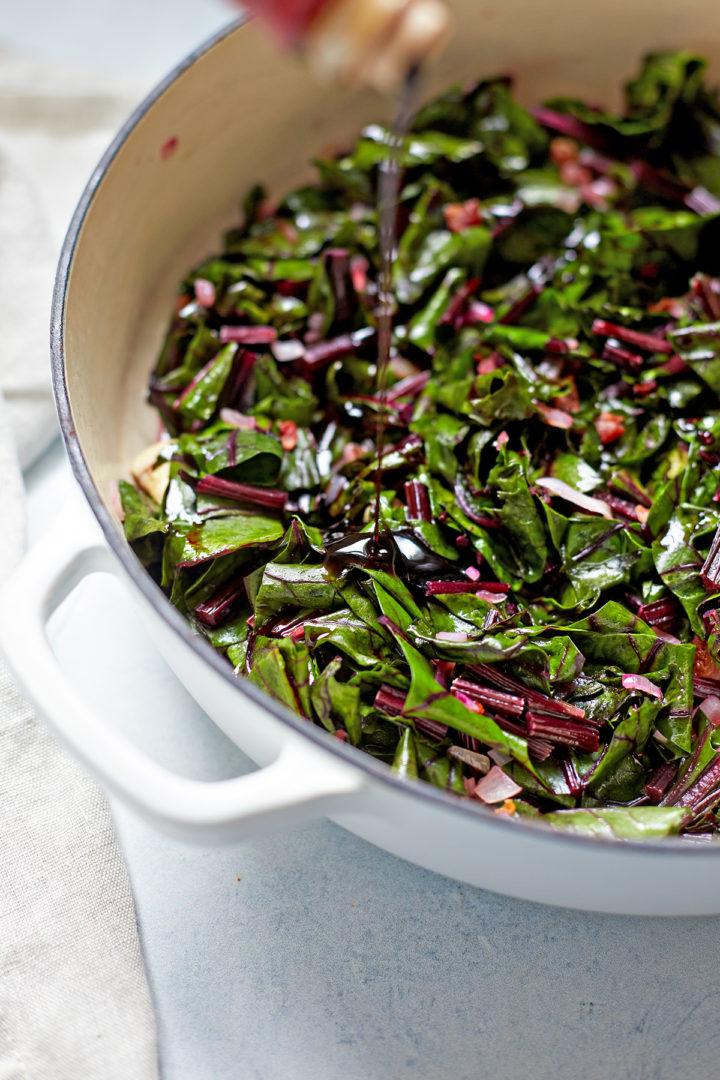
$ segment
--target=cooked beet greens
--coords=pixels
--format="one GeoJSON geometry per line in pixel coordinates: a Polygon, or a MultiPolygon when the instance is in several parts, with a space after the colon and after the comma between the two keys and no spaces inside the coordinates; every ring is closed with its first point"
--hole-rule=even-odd
{"type": "Polygon", "coordinates": [[[449,92],[423,107],[402,147],[394,328],[378,546],[373,545],[375,430],[382,403],[376,392],[377,178],[389,132],[372,124],[349,155],[317,164],[319,184],[295,190],[272,209],[258,187],[245,200],[243,225],[227,234],[223,251],[188,275],[149,389],[167,434],[133,466],[137,485],[121,484],[127,538],[176,606],[234,667],[286,706],[393,768],[512,815],[543,815],[552,826],[627,839],[683,833],[709,839],[719,828],[720,776],[720,98],[703,84],[704,61],[684,53],[651,56],[628,88],[622,117],[567,99],[528,112],[515,101],[505,78],[449,92]]]}

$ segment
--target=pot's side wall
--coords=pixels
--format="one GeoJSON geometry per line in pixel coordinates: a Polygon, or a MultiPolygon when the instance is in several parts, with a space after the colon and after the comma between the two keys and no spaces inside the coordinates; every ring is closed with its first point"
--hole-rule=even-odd
{"type": "Polygon", "coordinates": [[[555,95],[582,97],[591,102],[610,104],[619,100],[619,87],[636,70],[638,59],[646,53],[671,49],[690,49],[714,60],[714,75],[720,71],[720,24],[716,0],[689,0],[679,5],[676,0],[606,0],[595,4],[574,0],[447,0],[456,15],[457,28],[452,44],[435,68],[430,90],[441,89],[449,83],[503,72],[514,76],[522,99],[530,103],[555,95]]]}
{"type": "Polygon", "coordinates": [[[560,843],[555,835],[544,837],[519,822],[513,835],[491,828],[479,814],[473,819],[427,800],[411,799],[386,785],[375,784],[365,812],[330,813],[333,821],[377,846],[425,868],[490,891],[560,907],[622,915],[707,915],[720,913],[720,863],[715,852],[688,851],[681,867],[678,852],[646,849],[629,843],[602,844],[587,840],[581,844],[560,843]]]}
{"type": "MultiPolygon", "coordinates": [[[[365,773],[362,790],[346,810],[341,799],[338,810],[330,815],[336,823],[381,848],[424,867],[472,885],[529,900],[571,908],[615,914],[660,915],[720,914],[720,861],[715,850],[684,850],[682,872],[678,872],[678,853],[656,844],[652,850],[639,845],[567,841],[546,830],[508,822],[506,829],[487,819],[487,812],[458,813],[453,803],[418,797],[425,785],[420,781],[389,785],[365,773]]],[[[173,632],[158,610],[139,597],[142,613],[161,653],[192,695],[200,702],[229,738],[263,766],[274,760],[288,739],[301,737],[245,696],[173,632]]],[[[288,827],[297,823],[290,817],[288,827]]]]}
{"type": "MultiPolygon", "coordinates": [[[[174,82],[130,132],[99,185],[80,234],[70,272],[65,327],[67,378],[73,425],[94,481],[105,499],[108,481],[125,472],[130,456],[154,438],[154,419],[143,406],[147,370],[158,347],[179,279],[196,258],[212,249],[247,186],[261,178],[278,194],[300,178],[307,158],[354,135],[361,123],[384,111],[378,99],[317,89],[297,65],[276,56],[252,28],[243,28],[214,46],[174,82]]],[[[506,831],[375,780],[376,800],[369,813],[342,821],[373,842],[426,866],[476,884],[521,896],[601,910],[632,911],[642,896],[642,912],[712,912],[720,909],[720,865],[711,853],[689,859],[681,880],[669,876],[670,853],[624,851],[540,841],[530,830],[514,834],[511,852],[506,831]]],[[[472,75],[501,71],[521,73],[520,84],[526,100],[562,91],[606,101],[646,49],[688,45],[720,59],[720,21],[714,17],[715,3],[687,0],[680,9],[668,0],[608,0],[597,8],[555,0],[490,2],[455,2],[460,26],[452,46],[428,80],[428,92],[472,75]]],[[[260,712],[183,640],[164,619],[162,609],[151,614],[164,640],[164,651],[180,678],[233,738],[259,760],[268,760],[285,731],[282,722],[260,712]]]]}

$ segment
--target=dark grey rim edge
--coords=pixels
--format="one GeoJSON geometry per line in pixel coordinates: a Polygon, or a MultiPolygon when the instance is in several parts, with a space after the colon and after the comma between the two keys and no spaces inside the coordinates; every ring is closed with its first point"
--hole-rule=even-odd
{"type": "Polygon", "coordinates": [[[60,427],[72,470],[111,549],[135,585],[177,634],[223,678],[256,704],[269,711],[276,719],[313,742],[320,748],[361,770],[373,779],[413,798],[434,802],[451,812],[481,820],[487,826],[513,835],[519,827],[532,832],[538,840],[548,844],[576,847],[591,844],[633,857],[644,854],[680,853],[688,857],[714,857],[718,851],[675,838],[656,841],[623,841],[561,833],[532,820],[518,824],[483,807],[472,805],[425,782],[409,783],[394,775],[387,766],[361,751],[338,740],[329,738],[327,733],[299,718],[246,680],[238,681],[230,668],[206,641],[193,633],[190,626],[168,600],[121,537],[103,503],[93,480],[75,429],[65,376],[64,337],[64,315],[68,283],[76,246],[89,208],[96,192],[116,155],[138,122],[170,86],[199,58],[247,22],[239,18],[214,35],[187,56],[155,87],[130,115],[110,144],[90,177],[71,220],[61,251],[53,291],[50,333],[52,379],[60,427]]]}

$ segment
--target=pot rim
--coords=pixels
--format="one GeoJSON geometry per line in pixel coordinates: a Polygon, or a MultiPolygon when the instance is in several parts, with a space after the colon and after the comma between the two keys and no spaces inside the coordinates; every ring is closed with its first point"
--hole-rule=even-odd
{"type": "Polygon", "coordinates": [[[248,680],[238,680],[227,663],[204,638],[197,636],[143,567],[117,529],[94,482],[75,427],[66,378],[65,357],[65,309],[75,253],[83,226],[95,195],[116,156],[137,125],[158,99],[198,60],[226,38],[237,32],[251,19],[245,16],[231,22],[187,55],[143,99],[120,128],[90,176],[73,215],[63,243],[55,279],[51,310],[50,343],[52,382],[61,431],[72,470],[103,533],[106,542],[135,586],[176,634],[234,688],[287,727],[313,742],[317,747],[365,773],[368,778],[410,798],[431,802],[448,812],[479,820],[486,827],[505,831],[509,842],[520,826],[524,834],[548,845],[606,849],[633,857],[644,854],[682,854],[686,857],[712,857],[720,853],[720,845],[696,844],[673,837],[656,840],[621,841],[603,837],[591,837],[557,831],[543,824],[541,819],[518,822],[422,781],[413,784],[395,775],[388,766],[363,751],[340,740],[328,737],[328,733],[303,719],[273,699],[248,680]]]}

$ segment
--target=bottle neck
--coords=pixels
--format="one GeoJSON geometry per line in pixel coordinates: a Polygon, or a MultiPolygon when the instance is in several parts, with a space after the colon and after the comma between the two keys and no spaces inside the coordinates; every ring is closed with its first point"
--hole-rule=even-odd
{"type": "Polygon", "coordinates": [[[371,85],[383,91],[394,90],[411,68],[417,66],[444,44],[450,34],[451,18],[444,0],[245,0],[245,5],[263,21],[285,45],[303,53],[313,73],[321,82],[348,85],[371,85]]]}
{"type": "Polygon", "coordinates": [[[443,0],[330,0],[318,13],[308,28],[304,43],[304,49],[309,65],[319,79],[346,85],[364,83],[383,91],[392,91],[401,83],[411,69],[420,65],[444,44],[450,32],[450,14],[443,0]]]}

